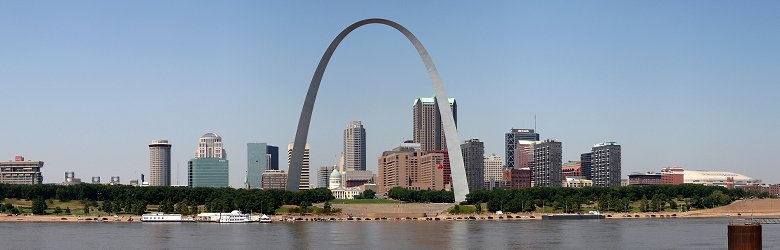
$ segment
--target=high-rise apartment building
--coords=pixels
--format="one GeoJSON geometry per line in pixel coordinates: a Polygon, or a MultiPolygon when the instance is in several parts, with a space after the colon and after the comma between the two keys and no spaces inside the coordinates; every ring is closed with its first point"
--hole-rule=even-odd
{"type": "MultiPolygon", "coordinates": [[[[299,187],[300,190],[306,190],[311,189],[310,178],[310,144],[306,143],[305,147],[302,166],[301,171],[299,187]]],[[[289,167],[292,155],[293,143],[289,143],[288,146],[288,167],[289,167]]]]}
{"type": "Polygon", "coordinates": [[[606,142],[597,144],[592,147],[592,178],[594,186],[620,186],[621,176],[621,146],[614,142],[606,142]]]}
{"type": "MultiPolygon", "coordinates": [[[[443,125],[436,98],[432,97],[433,98],[417,98],[413,105],[413,141],[420,144],[423,151],[438,150],[445,150],[447,149],[443,125]]],[[[455,123],[457,127],[457,104],[454,98],[449,98],[448,102],[452,112],[455,123]]]]}
{"type": "Polygon", "coordinates": [[[344,131],[343,154],[344,152],[344,166],[346,171],[353,171],[357,170],[364,171],[366,170],[366,133],[365,129],[360,121],[352,121],[344,131]]]}
{"type": "Polygon", "coordinates": [[[492,155],[484,157],[483,163],[484,165],[483,188],[491,190],[493,189],[490,187],[496,187],[496,183],[500,183],[502,180],[502,175],[503,163],[502,159],[499,155],[493,154],[492,155]]]}
{"type": "Polygon", "coordinates": [[[589,153],[582,153],[580,159],[582,171],[582,176],[589,180],[592,180],[592,152],[587,152],[589,153]]]}
{"type": "Polygon", "coordinates": [[[321,166],[317,172],[317,187],[322,188],[328,188],[330,182],[329,178],[332,171],[338,168],[335,166],[323,166],[322,168],[321,166]]]}
{"type": "Polygon", "coordinates": [[[511,168],[523,168],[521,167],[515,166],[515,148],[517,144],[517,141],[539,141],[539,134],[535,133],[534,129],[518,129],[512,128],[509,133],[505,133],[505,151],[506,167],[511,168]]]}
{"type": "Polygon", "coordinates": [[[468,186],[470,191],[474,191],[481,190],[484,184],[484,143],[476,139],[470,139],[461,145],[461,147],[464,163],[468,186]]]}
{"type": "Polygon", "coordinates": [[[149,146],[149,167],[150,165],[149,174],[149,186],[171,186],[171,149],[172,145],[166,140],[153,140],[149,146]]]}
{"type": "Polygon", "coordinates": [[[195,158],[214,158],[227,159],[227,153],[223,147],[222,138],[214,133],[207,133],[200,137],[198,149],[196,153],[195,158]]]}
{"type": "Polygon", "coordinates": [[[262,174],[267,170],[278,170],[278,147],[268,145],[265,143],[247,143],[247,183],[250,188],[262,188],[262,174]]]}
{"type": "Polygon", "coordinates": [[[534,144],[534,167],[532,172],[534,184],[535,186],[548,187],[558,187],[562,186],[562,143],[553,139],[549,139],[544,141],[534,144]]]}
{"type": "Polygon", "coordinates": [[[4,161],[0,162],[0,184],[25,184],[30,185],[43,183],[43,176],[41,170],[45,162],[41,161],[25,161],[24,156],[16,156],[14,161],[4,161]]]}

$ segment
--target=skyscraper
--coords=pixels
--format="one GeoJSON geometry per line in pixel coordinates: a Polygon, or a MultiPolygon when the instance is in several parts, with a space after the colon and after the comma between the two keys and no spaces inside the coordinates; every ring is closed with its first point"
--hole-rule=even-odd
{"type": "Polygon", "coordinates": [[[350,171],[360,170],[362,171],[366,170],[366,132],[361,122],[359,121],[352,121],[344,131],[344,141],[343,146],[345,170],[350,171]]]}
{"type": "Polygon", "coordinates": [[[188,161],[188,187],[229,187],[229,164],[228,160],[219,158],[195,158],[188,161]]]}
{"type": "Polygon", "coordinates": [[[199,142],[198,150],[196,153],[195,158],[214,158],[227,159],[227,154],[223,147],[222,138],[214,133],[207,133],[200,137],[199,142]]]}
{"type": "Polygon", "coordinates": [[[278,147],[268,145],[265,143],[247,143],[247,181],[250,188],[262,188],[262,174],[267,170],[278,170],[278,147]]]}
{"type": "Polygon", "coordinates": [[[317,176],[317,187],[322,188],[328,188],[329,186],[329,177],[331,173],[334,169],[338,170],[336,166],[324,166],[319,168],[317,176]]]}
{"type": "MultiPolygon", "coordinates": [[[[413,141],[416,143],[420,143],[423,151],[438,150],[447,150],[443,126],[438,106],[436,103],[436,97],[430,98],[417,98],[413,105],[413,141]]],[[[453,116],[456,127],[457,125],[457,104],[454,98],[449,98],[448,100],[453,116]]]]}
{"type": "Polygon", "coordinates": [[[193,187],[229,187],[229,161],[226,159],[227,155],[226,151],[223,147],[222,138],[214,133],[207,133],[200,137],[198,148],[194,158],[188,161],[188,186],[193,187]]]}
{"type": "Polygon", "coordinates": [[[592,180],[592,152],[587,152],[589,153],[585,153],[581,154],[581,158],[580,158],[582,170],[582,174],[586,179],[591,180],[592,180]]]}
{"type": "Polygon", "coordinates": [[[597,144],[592,147],[592,178],[594,186],[620,186],[621,174],[621,146],[614,142],[606,142],[597,144]]]}
{"type": "MultiPolygon", "coordinates": [[[[300,177],[299,190],[306,190],[311,189],[310,178],[310,145],[307,143],[305,146],[303,161],[300,177]]],[[[292,157],[293,143],[289,143],[288,146],[288,168],[292,157]]]]}
{"type": "Polygon", "coordinates": [[[470,139],[461,145],[468,186],[470,191],[476,191],[482,189],[484,182],[484,143],[476,139],[470,139]]]}
{"type": "Polygon", "coordinates": [[[150,176],[149,185],[152,186],[171,186],[171,149],[172,145],[166,140],[153,140],[149,146],[149,178],[150,176]]]}
{"type": "Polygon", "coordinates": [[[534,129],[518,129],[512,128],[509,133],[505,133],[505,151],[506,167],[515,169],[520,168],[515,166],[515,146],[517,145],[517,141],[539,141],[539,134],[534,132],[534,129]]]}
{"type": "Polygon", "coordinates": [[[548,187],[558,187],[562,186],[562,143],[551,139],[550,139],[540,142],[534,145],[534,167],[532,172],[534,184],[535,186],[548,187]]]}
{"type": "Polygon", "coordinates": [[[493,154],[492,155],[484,157],[484,175],[483,180],[484,182],[483,187],[489,190],[492,190],[492,187],[495,187],[497,182],[501,183],[502,179],[502,173],[503,163],[502,159],[499,155],[493,154]]]}
{"type": "Polygon", "coordinates": [[[526,168],[533,169],[534,165],[534,145],[538,143],[538,141],[533,141],[517,140],[516,143],[514,155],[514,169],[519,169],[526,168]]]}

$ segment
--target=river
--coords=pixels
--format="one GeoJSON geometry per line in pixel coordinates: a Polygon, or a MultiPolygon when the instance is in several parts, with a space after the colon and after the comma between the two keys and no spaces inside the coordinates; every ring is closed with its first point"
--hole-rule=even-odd
{"type": "MultiPolygon", "coordinates": [[[[726,231],[729,218],[679,218],[675,219],[620,219],[573,221],[471,221],[347,222],[311,222],[255,224],[175,223],[56,223],[10,222],[0,223],[0,248],[5,249],[175,249],[179,248],[218,249],[429,249],[725,249],[727,245],[726,231]]],[[[763,244],[765,249],[780,249],[780,225],[763,225],[763,244]]]]}

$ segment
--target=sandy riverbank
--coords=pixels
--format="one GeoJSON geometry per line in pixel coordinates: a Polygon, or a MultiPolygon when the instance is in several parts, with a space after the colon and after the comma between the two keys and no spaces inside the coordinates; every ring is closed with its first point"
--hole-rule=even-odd
{"type": "MultiPolygon", "coordinates": [[[[494,221],[519,220],[540,220],[543,215],[539,213],[527,214],[506,214],[502,215],[488,214],[470,214],[452,215],[440,212],[432,214],[432,211],[438,211],[449,206],[448,204],[426,205],[411,204],[407,206],[392,204],[378,206],[388,207],[384,210],[377,210],[376,205],[351,205],[350,211],[364,211],[357,213],[352,213],[352,217],[346,213],[328,216],[308,216],[280,215],[270,216],[275,223],[281,220],[290,221],[345,221],[349,222],[368,221],[440,221],[463,220],[490,220],[494,221]],[[417,208],[423,209],[417,212],[417,208]]],[[[780,218],[780,199],[762,199],[758,200],[739,200],[729,205],[712,209],[705,209],[686,212],[638,213],[604,213],[608,219],[666,218],[706,218],[725,217],[740,218],[765,217],[780,218]]],[[[140,216],[107,216],[41,215],[27,215],[11,216],[4,214],[0,214],[0,222],[71,222],[88,223],[93,222],[130,223],[140,222],[140,216]]]]}

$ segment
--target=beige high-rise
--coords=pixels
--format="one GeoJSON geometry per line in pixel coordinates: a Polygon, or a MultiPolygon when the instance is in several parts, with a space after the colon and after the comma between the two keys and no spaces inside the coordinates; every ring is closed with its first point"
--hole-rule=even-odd
{"type": "MultiPolygon", "coordinates": [[[[306,190],[311,189],[310,178],[310,144],[306,143],[305,146],[302,168],[301,169],[301,173],[299,187],[300,190],[306,190]]],[[[293,142],[288,145],[288,169],[290,165],[293,147],[293,142]]]]}
{"type": "Polygon", "coordinates": [[[171,186],[171,149],[172,145],[166,140],[153,140],[149,146],[149,186],[171,186]]]}

